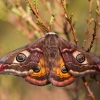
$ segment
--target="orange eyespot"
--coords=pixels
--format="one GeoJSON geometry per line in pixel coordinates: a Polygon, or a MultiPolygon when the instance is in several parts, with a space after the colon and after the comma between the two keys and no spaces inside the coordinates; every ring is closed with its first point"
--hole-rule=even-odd
{"type": "Polygon", "coordinates": [[[38,77],[43,76],[48,73],[48,69],[49,68],[45,67],[45,63],[43,59],[41,58],[38,64],[38,66],[33,69],[35,71],[30,75],[33,76],[37,76],[38,77]]]}
{"type": "Polygon", "coordinates": [[[62,56],[60,60],[59,58],[59,61],[55,64],[57,65],[53,67],[52,71],[53,72],[49,74],[51,74],[50,79],[49,79],[51,83],[55,86],[61,87],[64,86],[68,85],[75,81],[76,78],[71,75],[68,71],[67,67],[64,62],[62,58],[62,56]]]}
{"type": "Polygon", "coordinates": [[[66,73],[68,72],[68,68],[67,70],[66,66],[62,66],[61,71],[61,72],[65,74],[66,73]]]}
{"type": "Polygon", "coordinates": [[[71,76],[71,74],[69,73],[67,68],[62,58],[57,62],[57,64],[58,65],[54,66],[53,71],[55,74],[57,76],[61,78],[67,78],[71,76]]]}
{"type": "Polygon", "coordinates": [[[37,67],[33,68],[33,71],[37,73],[41,70],[40,66],[35,66],[37,67]]]}

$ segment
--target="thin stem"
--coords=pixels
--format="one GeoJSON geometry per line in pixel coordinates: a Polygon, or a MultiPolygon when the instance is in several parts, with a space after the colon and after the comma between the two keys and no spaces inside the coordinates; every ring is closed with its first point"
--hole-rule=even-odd
{"type": "Polygon", "coordinates": [[[88,84],[85,78],[86,77],[82,77],[82,79],[84,83],[85,88],[86,88],[88,93],[91,98],[91,100],[95,100],[94,96],[91,90],[90,89],[88,84]]]}
{"type": "Polygon", "coordinates": [[[42,25],[48,33],[50,31],[49,28],[46,27],[38,13],[35,9],[30,1],[31,0],[27,0],[30,7],[33,13],[37,18],[39,21],[40,25],[42,25]]]}
{"type": "Polygon", "coordinates": [[[83,49],[87,41],[87,37],[89,33],[89,27],[92,22],[91,17],[92,12],[92,8],[93,0],[88,0],[89,2],[89,13],[87,21],[87,25],[85,33],[84,41],[82,47],[83,49]]]}
{"type": "MultiPolygon", "coordinates": [[[[34,29],[38,31],[41,35],[42,37],[43,33],[40,28],[36,25],[32,19],[32,17],[25,12],[25,11],[20,4],[21,3],[16,3],[16,7],[17,7],[20,12],[21,12],[24,17],[24,19],[30,23],[33,27],[34,29]]],[[[14,1],[16,2],[16,0],[14,1]]]]}
{"type": "Polygon", "coordinates": [[[61,0],[61,3],[67,17],[66,18],[70,25],[74,39],[75,44],[77,45],[78,41],[76,38],[76,33],[72,23],[72,19],[71,19],[65,6],[65,2],[64,4],[65,0],[61,0]]]}
{"type": "Polygon", "coordinates": [[[97,23],[98,22],[94,21],[95,24],[94,29],[94,33],[92,35],[92,40],[90,46],[87,51],[88,52],[90,52],[92,47],[93,47],[93,44],[96,36],[97,30],[97,23]]]}

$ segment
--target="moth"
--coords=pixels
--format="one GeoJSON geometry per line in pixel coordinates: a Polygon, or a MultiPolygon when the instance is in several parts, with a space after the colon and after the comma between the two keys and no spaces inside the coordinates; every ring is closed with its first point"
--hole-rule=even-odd
{"type": "Polygon", "coordinates": [[[0,58],[0,74],[8,74],[17,76],[22,77],[28,82],[32,84],[42,86],[51,83],[56,86],[65,86],[70,84],[75,81],[77,77],[82,77],[88,75],[95,75],[100,73],[100,59],[91,53],[90,53],[83,49],[67,41],[60,37],[55,33],[54,32],[50,32],[46,34],[46,35],[32,43],[29,44],[16,50],[12,51],[4,56],[0,58]]]}

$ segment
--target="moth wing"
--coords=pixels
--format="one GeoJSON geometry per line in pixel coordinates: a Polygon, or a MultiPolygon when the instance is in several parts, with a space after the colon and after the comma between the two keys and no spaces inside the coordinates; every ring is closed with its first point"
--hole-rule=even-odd
{"type": "Polygon", "coordinates": [[[49,83],[47,79],[48,74],[49,70],[48,67],[47,69],[45,65],[44,67],[45,63],[45,62],[42,56],[43,55],[43,51],[44,37],[41,38],[36,41],[25,46],[10,52],[10,53],[7,54],[0,59],[0,74],[8,74],[24,77],[25,79],[26,80],[31,83],[37,85],[44,85],[49,83]]]}
{"type": "Polygon", "coordinates": [[[82,48],[79,47],[61,38],[60,39],[60,48],[61,54],[63,59],[66,64],[68,70],[70,74],[71,74],[76,77],[82,77],[88,75],[94,74],[98,74],[100,71],[100,59],[96,56],[93,54],[88,52],[82,48]]]}

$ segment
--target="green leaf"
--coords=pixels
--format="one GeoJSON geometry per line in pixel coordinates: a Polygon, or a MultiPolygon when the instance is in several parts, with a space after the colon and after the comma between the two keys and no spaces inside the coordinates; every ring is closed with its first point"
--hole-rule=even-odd
{"type": "Polygon", "coordinates": [[[47,1],[46,4],[46,8],[50,8],[50,2],[47,1]]]}
{"type": "Polygon", "coordinates": [[[100,23],[97,24],[100,26],[100,23]]]}
{"type": "Polygon", "coordinates": [[[26,11],[29,16],[31,13],[31,12],[29,4],[27,4],[26,7],[26,11]]]}
{"type": "Polygon", "coordinates": [[[96,10],[96,13],[99,14],[99,12],[100,11],[96,10]]]}
{"type": "Polygon", "coordinates": [[[50,19],[49,24],[52,25],[54,20],[55,16],[53,13],[50,19]]]}
{"type": "Polygon", "coordinates": [[[41,37],[40,33],[37,31],[35,31],[35,35],[39,38],[41,37]]]}
{"type": "Polygon", "coordinates": [[[66,9],[68,9],[69,5],[70,4],[66,3],[66,9]]]}
{"type": "Polygon", "coordinates": [[[73,17],[73,12],[70,16],[71,21],[73,17]]]}
{"type": "Polygon", "coordinates": [[[38,0],[34,0],[34,7],[37,11],[38,9],[38,0]]]}
{"type": "Polygon", "coordinates": [[[11,10],[12,12],[22,17],[23,16],[21,12],[15,7],[14,6],[11,10]]]}
{"type": "Polygon", "coordinates": [[[38,23],[42,23],[41,22],[39,18],[37,19],[38,23]]]}

